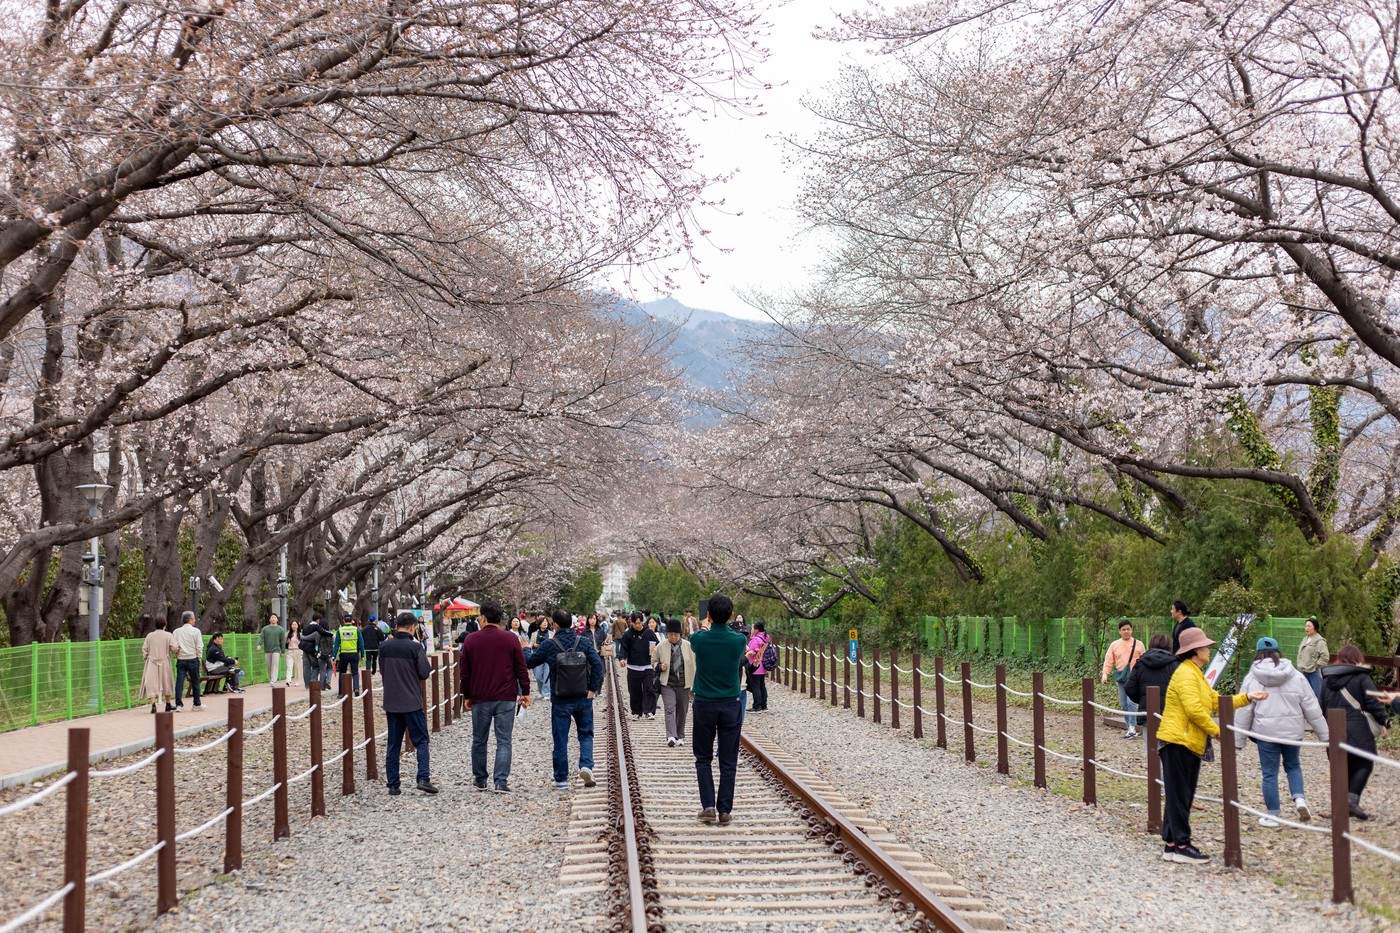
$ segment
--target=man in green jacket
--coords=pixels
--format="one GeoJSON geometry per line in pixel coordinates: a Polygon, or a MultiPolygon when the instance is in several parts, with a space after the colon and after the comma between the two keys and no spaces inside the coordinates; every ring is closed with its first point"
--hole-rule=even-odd
{"type": "MultiPolygon", "coordinates": [[[[265,658],[269,683],[277,683],[280,660],[287,650],[287,633],[276,613],[269,615],[268,623],[259,630],[259,639],[265,658]]],[[[289,669],[287,679],[293,675],[289,669]]]]}
{"type": "Polygon", "coordinates": [[[702,822],[728,825],[731,821],[744,705],[740,674],[747,643],[746,638],[728,625],[734,606],[728,596],[716,593],[708,602],[707,629],[692,634],[690,642],[695,661],[692,743],[702,808],[697,816],[702,822]],[[717,740],[721,784],[716,795],[712,765],[717,740]]]}

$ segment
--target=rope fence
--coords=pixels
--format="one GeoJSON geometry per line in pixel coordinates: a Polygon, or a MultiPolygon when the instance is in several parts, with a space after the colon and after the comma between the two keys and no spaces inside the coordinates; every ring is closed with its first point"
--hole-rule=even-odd
{"type": "MultiPolygon", "coordinates": [[[[873,701],[872,721],[880,725],[882,704],[888,704],[890,727],[899,730],[899,711],[911,711],[913,738],[922,739],[925,718],[935,723],[937,748],[948,749],[948,729],[962,726],[965,761],[976,761],[976,735],[989,735],[997,741],[997,772],[1010,775],[1009,745],[1032,751],[1035,786],[1047,790],[1046,758],[1065,762],[1081,772],[1084,803],[1097,806],[1097,775],[1101,773],[1145,784],[1147,794],[1147,830],[1161,831],[1163,783],[1156,749],[1164,689],[1149,686],[1143,709],[1127,709],[1096,702],[1093,678],[1082,679],[1082,698],[1068,699],[1045,692],[1043,672],[1034,672],[1029,692],[1007,685],[1005,665],[997,665],[994,684],[972,680],[969,662],[961,662],[961,673],[946,673],[944,658],[936,657],[933,671],[925,671],[916,652],[908,669],[899,665],[892,650],[887,665],[876,650],[874,660],[866,660],[858,642],[852,652],[779,643],[778,682],[810,697],[830,695],[830,705],[851,709],[854,693],[856,716],[866,718],[866,700],[873,701]],[[1096,754],[1097,729],[1096,710],[1114,717],[1133,717],[1146,731],[1146,775],[1106,764],[1096,754]],[[1045,739],[1045,704],[1081,710],[1083,749],[1078,755],[1050,748],[1045,739]],[[1031,700],[1033,740],[1027,741],[1008,729],[1007,699],[1010,695],[1031,700]],[[995,692],[996,728],[974,721],[974,689],[995,692]],[[962,717],[947,712],[947,687],[961,692],[962,717]],[[932,681],[935,703],[931,710],[923,704],[924,680],[932,681]],[[901,673],[914,691],[911,702],[904,702],[899,695],[901,673]],[[881,672],[890,672],[887,692],[882,692],[881,672]],[[872,673],[875,681],[869,691],[864,682],[866,670],[872,673]]],[[[1225,866],[1243,867],[1239,813],[1253,814],[1285,829],[1332,836],[1333,902],[1354,901],[1351,873],[1352,845],[1392,861],[1400,861],[1400,854],[1350,832],[1346,757],[1353,754],[1390,769],[1400,769],[1400,761],[1346,744],[1345,710],[1328,709],[1328,740],[1290,740],[1267,736],[1234,724],[1233,697],[1221,696],[1218,713],[1221,734],[1327,751],[1331,802],[1331,826],[1312,825],[1260,810],[1239,801],[1237,751],[1232,737],[1219,742],[1222,797],[1197,792],[1196,802],[1220,805],[1225,827],[1225,866]]]]}
{"type": "MultiPolygon", "coordinates": [[[[156,862],[156,913],[161,916],[178,906],[176,847],[221,826],[223,838],[223,874],[242,868],[244,813],[269,799],[273,800],[273,842],[291,837],[288,791],[293,784],[310,781],[311,816],[326,816],[324,776],[328,767],[342,761],[342,797],[355,793],[356,753],[364,751],[364,778],[378,781],[378,743],[388,737],[374,726],[373,677],[367,674],[363,691],[351,690],[351,674],[342,672],[339,699],[329,704],[322,702],[320,683],[312,682],[307,709],[296,715],[287,714],[286,687],[273,686],[272,718],[255,729],[244,729],[244,698],[230,697],[226,730],[217,737],[195,746],[175,747],[173,713],[164,712],[154,715],[155,749],[131,764],[109,769],[91,768],[91,730],[85,726],[68,729],[68,766],[62,775],[34,793],[0,806],[0,817],[22,812],[64,791],[65,808],[63,885],[17,915],[0,922],[0,933],[8,933],[40,919],[62,902],[64,933],[85,930],[88,887],[108,882],[154,858],[156,862]],[[90,788],[93,779],[117,778],[151,766],[155,769],[154,844],[130,858],[89,875],[87,871],[90,788]],[[215,751],[221,747],[225,750],[226,798],[220,812],[181,833],[176,830],[176,759],[215,751]],[[273,784],[247,800],[243,796],[245,739],[271,732],[272,743],[273,784]],[[308,720],[310,768],[288,778],[288,723],[308,720]],[[323,755],[323,714],[342,707],[340,750],[328,758],[323,755]],[[362,706],[363,738],[356,740],[356,705],[362,706]]],[[[425,712],[431,713],[433,733],[452,723],[457,694],[451,677],[455,664],[446,652],[431,656],[432,674],[422,685],[425,712]]]]}

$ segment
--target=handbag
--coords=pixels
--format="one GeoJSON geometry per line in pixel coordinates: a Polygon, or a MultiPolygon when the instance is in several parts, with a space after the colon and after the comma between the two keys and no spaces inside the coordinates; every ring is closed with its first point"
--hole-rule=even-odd
{"type": "Polygon", "coordinates": [[[1120,670],[1114,673],[1115,682],[1121,685],[1126,681],[1132,669],[1137,643],[1136,638],[1130,651],[1130,658],[1126,665],[1120,670]]]}
{"type": "Polygon", "coordinates": [[[1367,724],[1373,738],[1379,736],[1382,730],[1381,726],[1371,714],[1363,709],[1360,704],[1352,694],[1346,689],[1342,689],[1337,691],[1350,706],[1361,714],[1367,724]]]}

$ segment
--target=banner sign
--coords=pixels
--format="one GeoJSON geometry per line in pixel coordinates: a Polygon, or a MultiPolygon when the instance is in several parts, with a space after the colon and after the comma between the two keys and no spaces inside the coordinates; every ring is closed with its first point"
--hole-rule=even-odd
{"type": "Polygon", "coordinates": [[[1233,658],[1237,650],[1240,638],[1250,627],[1256,618],[1255,614],[1241,614],[1235,620],[1230,629],[1218,644],[1216,652],[1204,674],[1207,683],[1213,688],[1220,674],[1233,658]]]}

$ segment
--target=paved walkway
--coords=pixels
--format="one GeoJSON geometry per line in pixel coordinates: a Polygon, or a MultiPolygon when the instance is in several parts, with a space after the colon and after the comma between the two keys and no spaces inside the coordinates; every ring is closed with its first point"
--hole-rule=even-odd
{"type": "MultiPolygon", "coordinates": [[[[146,705],[132,709],[44,724],[0,734],[0,789],[32,781],[62,769],[66,762],[68,729],[79,726],[92,729],[91,758],[94,762],[127,755],[154,744],[154,719],[146,705]]],[[[175,714],[176,738],[223,725],[227,720],[227,701],[238,694],[225,693],[204,696],[203,709],[194,710],[188,697],[185,711],[175,714]]],[[[250,685],[244,695],[245,717],[270,708],[272,704],[271,684],[250,685]]],[[[296,680],[287,692],[289,706],[305,701],[307,690],[296,680]]]]}

